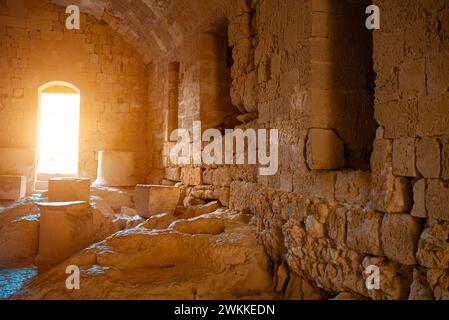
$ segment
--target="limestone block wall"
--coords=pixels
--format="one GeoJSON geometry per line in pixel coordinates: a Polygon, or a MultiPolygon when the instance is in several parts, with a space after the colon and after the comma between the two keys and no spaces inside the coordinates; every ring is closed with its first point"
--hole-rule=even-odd
{"type": "MultiPolygon", "coordinates": [[[[352,296],[376,299],[439,298],[447,297],[448,276],[447,237],[448,190],[447,186],[448,100],[447,82],[448,6],[440,1],[409,2],[407,8],[393,1],[376,1],[382,12],[381,30],[367,31],[365,27],[365,2],[337,0],[281,1],[253,1],[241,12],[235,15],[228,14],[228,40],[233,52],[231,101],[248,120],[240,128],[280,128],[279,157],[279,170],[275,176],[259,176],[256,166],[223,166],[177,167],[163,160],[165,179],[210,190],[223,204],[255,215],[259,239],[272,259],[274,277],[288,269],[290,287],[299,278],[308,280],[322,297],[331,298],[344,291],[352,296]],[[308,148],[311,129],[327,137],[330,130],[344,145],[344,163],[330,170],[311,170],[308,148]],[[379,267],[381,274],[381,290],[367,290],[365,269],[372,265],[379,267]]],[[[180,87],[190,89],[180,93],[179,126],[185,127],[201,113],[201,100],[198,94],[198,63],[191,50],[195,46],[190,43],[179,46],[177,58],[181,65],[180,87]]],[[[279,290],[287,289],[281,284],[279,290]]]]}
{"type": "Polygon", "coordinates": [[[46,1],[19,0],[19,1],[0,1],[1,12],[0,27],[0,148],[36,148],[37,138],[38,88],[49,81],[64,81],[72,84],[81,90],[80,153],[79,174],[95,179],[96,175],[98,150],[113,150],[134,151],[136,155],[136,173],[139,180],[145,182],[147,166],[146,131],[147,76],[145,63],[132,47],[127,44],[120,36],[106,25],[85,14],[81,14],[81,30],[66,30],[65,25],[65,8],[53,5],[46,1]]]}

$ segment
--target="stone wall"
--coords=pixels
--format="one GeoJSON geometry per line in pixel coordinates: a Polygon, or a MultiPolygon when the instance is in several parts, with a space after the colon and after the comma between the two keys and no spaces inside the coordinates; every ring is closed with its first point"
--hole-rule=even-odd
{"type": "Polygon", "coordinates": [[[1,48],[0,55],[0,148],[35,148],[37,143],[38,91],[39,87],[51,81],[65,81],[77,87],[81,92],[80,162],[79,167],[80,174],[94,179],[97,173],[97,150],[113,150],[134,151],[136,155],[136,173],[139,181],[145,182],[147,167],[146,129],[147,83],[146,65],[137,53],[116,33],[106,25],[98,22],[86,14],[81,14],[81,30],[66,30],[65,25],[65,8],[58,7],[45,1],[27,1],[0,1],[1,11],[0,34],[1,48]]]}
{"type": "MultiPolygon", "coordinates": [[[[258,230],[258,237],[273,260],[275,278],[288,268],[291,283],[300,278],[306,279],[319,290],[322,297],[330,298],[344,293],[350,297],[380,299],[447,298],[447,207],[447,136],[448,106],[447,83],[447,27],[445,21],[449,7],[437,1],[410,2],[407,10],[401,12],[398,4],[378,0],[382,15],[381,30],[369,31],[365,28],[365,9],[369,2],[316,0],[298,1],[253,1],[238,16],[227,15],[229,44],[233,48],[232,85],[230,94],[233,104],[248,121],[242,121],[241,128],[280,128],[279,171],[275,176],[259,176],[256,166],[223,166],[175,167],[164,156],[165,180],[193,186],[207,185],[213,196],[229,207],[255,214],[258,230]],[[371,265],[379,266],[381,274],[381,290],[367,290],[365,269],[371,265]]],[[[202,111],[198,92],[198,62],[193,54],[190,43],[177,52],[182,71],[181,88],[179,116],[181,127],[189,127],[202,111]]]]}
{"type": "MultiPolygon", "coordinates": [[[[112,101],[99,99],[106,115],[109,107],[121,108],[121,102],[139,101],[138,106],[148,105],[148,112],[124,107],[127,115],[137,118],[122,129],[131,140],[112,140],[111,145],[141,146],[143,140],[149,146],[147,182],[179,185],[207,201],[218,199],[223,205],[255,215],[258,238],[271,258],[278,291],[286,291],[286,297],[295,297],[294,289],[300,281],[308,281],[315,290],[311,297],[333,298],[338,295],[355,298],[389,299],[448,298],[449,172],[449,95],[447,77],[449,69],[449,4],[440,0],[404,1],[375,0],[381,11],[381,30],[369,31],[365,28],[365,9],[370,1],[336,0],[276,1],[270,0],[208,0],[175,1],[164,3],[153,1],[135,1],[121,15],[122,3],[116,0],[99,0],[96,8],[84,8],[124,35],[133,35],[132,41],[149,63],[147,77],[141,72],[145,68],[137,57],[114,42],[94,35],[107,27],[97,25],[85,15],[83,22],[93,26],[90,34],[72,35],[79,40],[65,49],[77,50],[85,41],[88,59],[98,50],[110,48],[131,65],[125,81],[117,86],[104,85],[110,79],[99,72],[101,80],[91,80],[88,87],[113,91],[112,101]],[[219,125],[232,113],[240,123],[239,128],[279,128],[279,170],[274,176],[260,176],[256,165],[200,166],[176,166],[168,160],[169,136],[177,115],[179,128],[191,129],[193,121],[208,119],[209,106],[216,107],[209,120],[219,125]],[[368,290],[365,284],[367,266],[379,266],[381,274],[381,290],[368,290]],[[223,49],[232,47],[232,68],[222,67],[223,49]],[[173,63],[179,64],[178,81],[173,82],[173,63]],[[121,18],[118,23],[106,10],[107,3],[111,3],[109,10],[121,18]],[[217,74],[223,79],[223,87],[218,91],[217,74]],[[221,95],[223,88],[229,88],[229,96],[221,95]],[[215,35],[214,41],[205,41],[206,36],[215,35]],[[227,37],[223,32],[223,22],[227,29],[227,37]]],[[[2,63],[15,65],[1,74],[12,74],[23,67],[18,55],[20,50],[7,34],[9,28],[2,28],[4,51],[14,59],[1,59],[2,63]]],[[[20,131],[16,128],[1,136],[3,146],[32,147],[34,131],[20,131]]],[[[16,80],[6,79],[2,105],[16,101],[9,96],[21,95],[21,85],[10,87],[16,80]]],[[[114,110],[103,127],[113,138],[118,121],[114,110]]],[[[98,56],[92,65],[86,62],[83,68],[100,68],[112,54],[108,52],[98,56]]],[[[11,106],[0,112],[22,115],[11,106]]],[[[35,77],[28,76],[24,96],[35,77]]],[[[31,37],[35,26],[20,37],[31,37]]],[[[2,14],[10,14],[10,8],[1,7],[2,14]]],[[[89,169],[95,163],[89,159],[85,165],[89,169]]],[[[91,132],[90,137],[102,137],[100,133],[91,132]]],[[[34,125],[35,118],[22,123],[34,125]]],[[[77,78],[66,80],[77,85],[77,78]]],[[[83,79],[93,74],[82,72],[83,79]]],[[[51,12],[55,7],[44,6],[51,12]]]]}

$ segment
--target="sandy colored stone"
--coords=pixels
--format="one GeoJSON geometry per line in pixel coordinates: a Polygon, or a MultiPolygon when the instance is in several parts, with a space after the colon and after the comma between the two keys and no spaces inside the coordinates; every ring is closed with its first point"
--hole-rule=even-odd
{"type": "Polygon", "coordinates": [[[335,190],[335,199],[341,203],[356,204],[362,205],[366,204],[369,199],[371,178],[371,173],[363,171],[345,171],[341,172],[338,172],[336,181],[335,190]]]}
{"type": "Polygon", "coordinates": [[[169,228],[183,233],[192,234],[209,234],[214,235],[222,233],[224,230],[224,224],[222,219],[218,218],[203,216],[198,217],[186,220],[179,220],[172,223],[169,228]]]}
{"type": "Polygon", "coordinates": [[[342,168],[345,164],[344,147],[342,142],[333,130],[325,129],[310,129],[309,131],[307,143],[307,163],[310,169],[315,170],[329,170],[342,168]]]}
{"type": "Polygon", "coordinates": [[[425,179],[421,179],[417,181],[416,181],[413,186],[413,194],[414,202],[413,207],[411,213],[414,216],[420,218],[426,218],[427,216],[426,201],[426,195],[427,183],[425,179]]]}
{"type": "Polygon", "coordinates": [[[135,190],[134,199],[137,212],[141,217],[148,218],[154,215],[165,213],[173,214],[179,201],[180,194],[180,190],[176,187],[149,185],[137,185],[135,190]]]}
{"type": "Polygon", "coordinates": [[[445,136],[441,138],[440,142],[442,146],[442,179],[449,180],[449,136],[445,136]]]}
{"type": "Polygon", "coordinates": [[[314,238],[323,238],[326,234],[325,226],[321,223],[313,216],[308,216],[305,222],[306,231],[314,238]]]}
{"type": "Polygon", "coordinates": [[[433,179],[428,181],[428,185],[426,191],[426,207],[428,216],[432,218],[437,219],[448,221],[449,219],[449,189],[443,181],[433,179]]]}
{"type": "Polygon", "coordinates": [[[385,214],[383,218],[381,230],[382,247],[386,256],[392,260],[405,265],[411,265],[416,264],[416,260],[415,255],[422,229],[421,221],[409,214],[385,214]]]}
{"type": "Polygon", "coordinates": [[[347,212],[347,235],[346,242],[349,247],[359,252],[370,254],[378,255],[382,254],[380,235],[380,231],[382,222],[382,214],[372,211],[366,211],[359,209],[352,209],[347,212]]]}
{"type": "Polygon", "coordinates": [[[415,148],[415,138],[403,138],[401,139],[395,139],[393,142],[393,174],[397,176],[416,177],[417,173],[416,171],[415,148]]]}
{"type": "Polygon", "coordinates": [[[131,187],[136,184],[135,171],[135,155],[133,152],[115,151],[98,151],[98,167],[97,178],[93,184],[94,186],[107,187],[131,187]]]}
{"type": "Polygon", "coordinates": [[[420,300],[418,301],[427,300],[433,300],[434,298],[433,292],[428,283],[426,274],[425,269],[421,268],[415,268],[413,272],[413,281],[410,287],[410,294],[407,300],[420,300]]]}
{"type": "Polygon", "coordinates": [[[39,236],[39,214],[19,218],[8,223],[0,228],[0,266],[5,267],[12,266],[16,263],[31,263],[37,254],[38,250],[39,236]]]}
{"type": "Polygon", "coordinates": [[[392,141],[384,139],[379,140],[375,140],[371,159],[372,175],[372,186],[371,199],[373,203],[373,208],[382,212],[408,212],[411,208],[413,195],[411,183],[407,178],[401,177],[396,177],[393,175],[392,154],[392,141]]]}
{"type": "Polygon", "coordinates": [[[346,240],[346,216],[347,208],[338,208],[330,214],[328,222],[328,233],[330,238],[334,240],[337,245],[344,245],[346,240]]]}
{"type": "Polygon", "coordinates": [[[181,181],[181,170],[182,169],[178,168],[168,167],[170,168],[165,168],[165,173],[164,177],[169,180],[176,181],[181,181]]]}
{"type": "Polygon", "coordinates": [[[285,294],[285,298],[288,300],[321,300],[322,298],[318,290],[311,285],[310,282],[304,279],[293,274],[291,274],[290,279],[287,286],[285,294]]]}
{"type": "Polygon", "coordinates": [[[120,211],[122,207],[134,208],[133,195],[134,190],[106,187],[91,187],[91,195],[99,197],[102,199],[116,212],[120,211]]]}
{"type": "Polygon", "coordinates": [[[183,184],[195,186],[196,185],[202,185],[203,178],[202,177],[202,169],[200,168],[181,168],[181,180],[183,184]]]}
{"type": "MultiPolygon", "coordinates": [[[[218,235],[202,234],[190,234],[169,230],[150,230],[139,228],[120,232],[100,243],[75,255],[66,261],[32,280],[15,298],[22,299],[157,299],[228,299],[273,298],[271,266],[263,248],[254,237],[254,228],[240,222],[218,235]],[[72,264],[80,266],[82,286],[80,290],[68,291],[64,285],[66,279],[65,266],[72,264]],[[167,287],[173,288],[167,292],[167,287]]],[[[221,217],[225,220],[232,220],[235,215],[232,211],[223,211],[221,217]]],[[[211,219],[219,218],[211,215],[211,219]]]]}
{"type": "Polygon", "coordinates": [[[423,266],[430,269],[446,269],[449,262],[449,244],[447,240],[449,236],[449,221],[440,221],[429,218],[419,240],[416,256],[418,263],[423,266]]]}
{"type": "Polygon", "coordinates": [[[88,203],[84,202],[69,202],[65,203],[42,203],[38,204],[41,213],[40,220],[39,243],[39,252],[35,262],[42,265],[49,265],[61,262],[75,253],[83,249],[92,244],[94,237],[92,209],[88,203]]]}
{"type": "Polygon", "coordinates": [[[0,210],[0,228],[8,223],[12,221],[26,216],[39,214],[39,209],[37,205],[31,202],[27,202],[23,203],[19,202],[0,210]]]}
{"type": "Polygon", "coordinates": [[[27,185],[26,176],[6,176],[0,175],[0,200],[17,200],[24,197],[26,194],[27,189],[27,185]]]}
{"type": "Polygon", "coordinates": [[[177,218],[171,214],[167,213],[163,213],[165,214],[156,215],[151,217],[139,226],[139,227],[147,229],[167,229],[177,218]]]}
{"type": "Polygon", "coordinates": [[[49,202],[62,202],[85,201],[89,201],[90,193],[90,178],[53,178],[48,181],[48,196],[49,202]]]}
{"type": "Polygon", "coordinates": [[[417,143],[416,152],[416,159],[418,171],[426,178],[439,178],[441,171],[441,165],[440,161],[441,157],[441,148],[439,143],[437,139],[433,138],[423,138],[417,143]]]}

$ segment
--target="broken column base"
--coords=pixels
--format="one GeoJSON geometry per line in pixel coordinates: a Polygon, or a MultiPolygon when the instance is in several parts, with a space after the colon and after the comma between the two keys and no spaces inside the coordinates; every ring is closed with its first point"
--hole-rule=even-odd
{"type": "Polygon", "coordinates": [[[88,202],[78,202],[52,203],[40,203],[38,206],[41,212],[39,238],[39,246],[38,255],[35,261],[37,265],[43,266],[47,266],[59,263],[68,258],[75,253],[91,245],[93,241],[93,216],[92,209],[88,202]]]}

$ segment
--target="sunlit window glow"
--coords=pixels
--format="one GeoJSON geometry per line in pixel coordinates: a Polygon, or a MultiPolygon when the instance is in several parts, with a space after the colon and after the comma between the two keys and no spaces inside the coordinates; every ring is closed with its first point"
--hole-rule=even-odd
{"type": "Polygon", "coordinates": [[[40,121],[39,154],[39,162],[38,173],[57,174],[78,174],[78,169],[79,130],[80,110],[80,94],[50,94],[42,93],[41,98],[40,121]]]}

